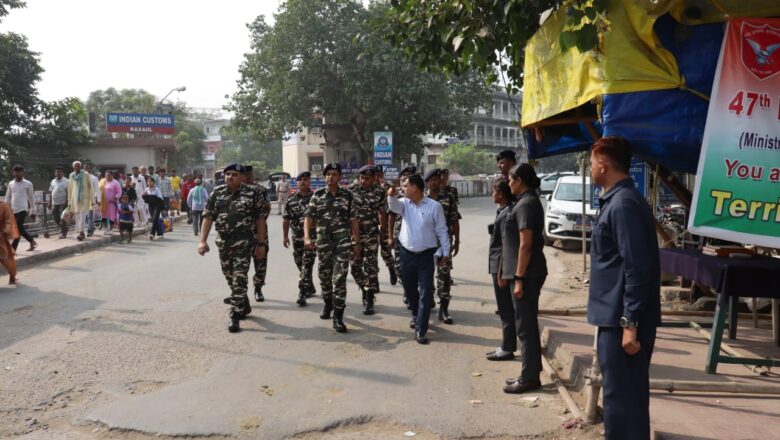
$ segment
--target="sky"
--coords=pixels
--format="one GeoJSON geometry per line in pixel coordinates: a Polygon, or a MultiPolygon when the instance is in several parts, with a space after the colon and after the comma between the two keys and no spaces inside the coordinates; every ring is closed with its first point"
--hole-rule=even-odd
{"type": "Polygon", "coordinates": [[[245,25],[263,14],[269,23],[281,0],[139,0],[125,1],[103,0],[26,0],[27,8],[12,10],[0,25],[0,32],[12,31],[26,36],[31,50],[38,52],[41,64],[45,70],[38,85],[39,97],[48,101],[74,96],[85,101],[91,91],[108,88],[141,88],[160,98],[176,87],[186,86],[186,91],[173,93],[168,99],[184,101],[189,107],[220,108],[228,102],[224,95],[234,93],[244,53],[249,52],[249,33],[245,25]]]}

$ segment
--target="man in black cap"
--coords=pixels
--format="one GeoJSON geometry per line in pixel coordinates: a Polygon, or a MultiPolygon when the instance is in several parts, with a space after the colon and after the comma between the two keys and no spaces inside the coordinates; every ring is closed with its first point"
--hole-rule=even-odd
{"type": "MultiPolygon", "coordinates": [[[[389,246],[394,252],[394,271],[399,281],[403,284],[402,275],[400,264],[400,245],[398,238],[402,223],[402,217],[389,210],[388,213],[388,237],[387,241],[389,246]]],[[[416,174],[416,166],[410,165],[401,170],[399,174],[399,190],[396,197],[400,199],[403,195],[403,181],[409,176],[416,174]]],[[[408,305],[408,298],[404,295],[403,299],[404,303],[408,305]]]]}
{"type": "Polygon", "coordinates": [[[358,173],[360,186],[352,191],[352,199],[351,213],[352,229],[359,229],[359,241],[355,239],[355,244],[360,246],[362,252],[354,258],[351,266],[352,274],[362,293],[363,301],[363,315],[374,315],[374,299],[379,290],[377,253],[379,248],[380,232],[380,224],[385,224],[387,207],[386,194],[374,181],[375,168],[371,165],[365,165],[359,169],[358,173]]]}
{"type": "Polygon", "coordinates": [[[343,320],[347,292],[346,283],[352,249],[350,229],[357,243],[354,250],[357,258],[360,253],[360,230],[353,227],[350,217],[352,194],[339,186],[342,174],[341,167],[338,163],[330,163],[323,169],[327,187],[318,190],[314,193],[304,214],[304,244],[309,249],[316,249],[319,262],[318,271],[324,304],[320,319],[330,319],[333,312],[333,328],[340,333],[348,332],[343,320]],[[313,235],[312,230],[316,230],[316,243],[313,235]]]}
{"type": "Polygon", "coordinates": [[[497,165],[501,174],[507,179],[509,178],[509,172],[516,164],[516,153],[512,150],[504,150],[499,153],[496,157],[497,161],[497,165]]]}
{"type": "Polygon", "coordinates": [[[224,168],[226,184],[215,188],[209,197],[203,215],[203,221],[197,253],[204,256],[209,250],[207,239],[213,224],[218,234],[216,241],[223,273],[231,290],[231,295],[224,299],[225,303],[231,305],[230,318],[228,329],[231,333],[240,331],[239,321],[252,312],[247,295],[250,254],[253,250],[255,258],[264,258],[266,250],[266,218],[269,212],[269,205],[258,192],[242,183],[242,175],[243,167],[239,164],[231,164],[224,168]]]}
{"type": "MultiPolygon", "coordinates": [[[[253,277],[254,293],[255,300],[262,303],[264,300],[262,289],[265,283],[267,270],[269,246],[269,241],[266,234],[265,249],[265,255],[261,258],[253,257],[253,262],[255,273],[253,277]]],[[[270,214],[270,202],[266,188],[263,186],[255,183],[253,168],[251,165],[243,165],[243,171],[242,173],[243,183],[258,193],[268,206],[267,214],[263,221],[266,222],[268,214],[270,214]]]]}
{"type": "Polygon", "coordinates": [[[449,184],[449,180],[450,172],[448,168],[442,168],[440,175],[442,192],[452,197],[456,204],[459,205],[459,196],[457,188],[449,184]]]}
{"type": "MultiPolygon", "coordinates": [[[[384,222],[380,226],[380,254],[388,270],[390,278],[391,285],[396,285],[398,281],[391,247],[388,245],[390,231],[388,228],[387,220],[388,216],[384,216],[384,222]]],[[[384,180],[384,169],[382,165],[378,164],[374,166],[375,174],[375,185],[378,192],[381,192],[381,199],[386,202],[386,196],[387,192],[392,185],[384,180]]],[[[386,210],[389,216],[389,209],[386,210]]]]}
{"type": "MultiPolygon", "coordinates": [[[[283,247],[288,248],[290,243],[289,236],[290,228],[293,233],[293,255],[295,263],[299,271],[299,292],[297,304],[302,307],[306,305],[306,299],[314,295],[315,291],[312,276],[312,271],[317,252],[312,249],[307,249],[304,245],[304,213],[313,194],[310,187],[311,183],[311,174],[308,170],[299,174],[296,179],[298,190],[289,197],[283,208],[283,247]]],[[[316,239],[316,232],[310,232],[312,238],[316,239]]]]}
{"type": "Polygon", "coordinates": [[[439,321],[449,324],[454,323],[448,312],[448,308],[451,298],[450,294],[452,282],[451,273],[452,267],[451,258],[457,254],[459,250],[459,220],[461,217],[458,211],[457,205],[452,196],[442,192],[440,170],[436,168],[427,171],[424,179],[427,186],[426,196],[440,203],[443,208],[448,230],[448,237],[450,237],[451,253],[445,265],[437,265],[436,282],[436,291],[440,301],[440,307],[438,317],[439,321]]]}

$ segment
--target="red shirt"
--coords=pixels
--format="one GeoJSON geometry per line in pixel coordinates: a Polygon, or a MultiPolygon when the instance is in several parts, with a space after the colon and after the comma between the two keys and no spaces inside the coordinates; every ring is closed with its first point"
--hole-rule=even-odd
{"type": "Polygon", "coordinates": [[[190,190],[196,186],[194,180],[188,180],[183,183],[181,189],[181,198],[186,201],[190,190]]]}

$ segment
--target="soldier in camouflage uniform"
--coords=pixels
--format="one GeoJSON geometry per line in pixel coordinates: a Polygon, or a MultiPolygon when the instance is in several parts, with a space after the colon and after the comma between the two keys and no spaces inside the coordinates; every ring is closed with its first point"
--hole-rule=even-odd
{"type": "Polygon", "coordinates": [[[459,223],[460,215],[454,199],[451,195],[442,192],[440,173],[440,169],[432,169],[427,172],[425,176],[426,187],[428,187],[426,195],[432,199],[438,201],[444,209],[445,218],[447,222],[448,234],[452,241],[451,246],[451,250],[452,254],[444,266],[437,266],[436,287],[437,294],[440,300],[440,307],[438,316],[439,320],[447,324],[452,324],[453,320],[448,313],[448,308],[451,298],[450,293],[452,282],[451,273],[452,267],[451,262],[452,256],[457,255],[459,248],[459,223]]]}
{"type": "Polygon", "coordinates": [[[387,201],[385,193],[374,182],[374,176],[375,168],[369,164],[359,169],[360,186],[352,191],[352,201],[351,214],[353,229],[358,228],[360,233],[359,240],[354,242],[361,245],[361,254],[353,260],[351,267],[353,276],[362,293],[363,301],[363,315],[373,315],[375,294],[379,291],[377,254],[379,249],[380,233],[380,224],[386,223],[387,201]]]}
{"type": "MultiPolygon", "coordinates": [[[[306,171],[299,174],[296,179],[298,189],[288,199],[283,208],[283,244],[286,249],[290,246],[289,232],[292,228],[293,236],[293,255],[295,263],[299,271],[299,292],[297,304],[302,307],[306,305],[306,299],[314,295],[315,291],[312,276],[313,267],[317,251],[304,248],[304,213],[309,204],[312,194],[310,187],[311,179],[311,173],[306,171]]],[[[315,233],[311,232],[311,238],[316,239],[315,233]]]]}
{"type": "Polygon", "coordinates": [[[254,257],[261,258],[265,257],[266,227],[266,219],[269,208],[262,196],[252,188],[243,184],[241,176],[242,168],[240,164],[230,164],[224,170],[226,184],[216,188],[210,195],[203,213],[203,223],[197,252],[202,256],[210,250],[206,240],[213,224],[218,234],[216,241],[223,273],[231,290],[231,295],[224,299],[225,303],[231,305],[230,318],[228,329],[231,333],[240,331],[239,321],[252,311],[247,296],[250,255],[254,250],[254,257]]]}
{"type": "MultiPolygon", "coordinates": [[[[402,221],[401,217],[390,211],[388,213],[388,230],[392,232],[388,239],[389,247],[394,250],[394,269],[399,281],[403,284],[401,277],[400,260],[400,245],[398,238],[400,232],[402,221]]],[[[416,167],[412,165],[403,169],[399,174],[399,183],[401,184],[406,177],[416,173],[416,167]]],[[[397,199],[403,197],[402,188],[400,185],[400,190],[397,195],[397,199]]],[[[407,304],[407,308],[411,309],[411,308],[405,295],[403,299],[404,304],[407,304]]]]}
{"type": "Polygon", "coordinates": [[[459,196],[457,188],[454,186],[449,184],[449,170],[445,168],[441,170],[441,182],[442,192],[452,197],[455,203],[455,204],[459,206],[459,196]]]}
{"type": "MultiPolygon", "coordinates": [[[[265,247],[266,251],[264,258],[252,257],[255,271],[253,278],[254,292],[254,297],[257,302],[264,302],[264,296],[261,288],[264,286],[266,277],[268,260],[268,253],[270,249],[268,238],[266,237],[265,247]]],[[[270,214],[270,202],[266,188],[263,186],[255,183],[253,169],[252,165],[243,165],[243,170],[242,175],[243,179],[243,183],[258,192],[268,206],[266,217],[270,214]]]]}
{"type": "MultiPolygon", "coordinates": [[[[392,248],[389,244],[389,232],[386,215],[383,222],[380,226],[380,254],[388,270],[391,285],[396,285],[398,280],[398,276],[395,269],[395,263],[392,252],[392,248]]],[[[381,192],[382,198],[386,202],[386,198],[387,192],[392,185],[384,180],[383,165],[375,165],[375,184],[377,192],[381,192]]],[[[386,207],[386,210],[389,216],[389,208],[386,207]]]]}
{"type": "MultiPolygon", "coordinates": [[[[329,319],[333,311],[333,327],[337,332],[344,333],[347,329],[343,322],[343,317],[346,300],[346,281],[352,249],[350,229],[356,238],[360,237],[359,229],[354,228],[350,219],[352,196],[349,191],[340,187],[341,167],[337,162],[326,165],[324,172],[327,187],[317,190],[313,195],[305,212],[304,235],[305,246],[309,249],[316,249],[319,262],[318,271],[324,304],[320,319],[329,319]],[[316,242],[311,233],[312,229],[316,231],[316,242]]],[[[360,252],[359,240],[353,252],[359,257],[360,252]]]]}

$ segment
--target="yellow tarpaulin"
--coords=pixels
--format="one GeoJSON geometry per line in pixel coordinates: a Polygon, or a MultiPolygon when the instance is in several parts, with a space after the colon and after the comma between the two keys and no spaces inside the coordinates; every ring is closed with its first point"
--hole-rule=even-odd
{"type": "Polygon", "coordinates": [[[566,20],[565,7],[556,11],[529,41],[525,51],[524,82],[522,108],[522,125],[525,127],[598,99],[603,94],[671,89],[684,86],[674,56],[662,46],[653,29],[656,19],[669,12],[680,22],[690,24],[724,21],[727,13],[731,17],[751,15],[756,17],[780,15],[780,0],[720,0],[716,1],[644,0],[612,0],[607,13],[611,26],[610,31],[604,34],[600,50],[580,53],[575,47],[561,53],[559,37],[566,20]]]}

